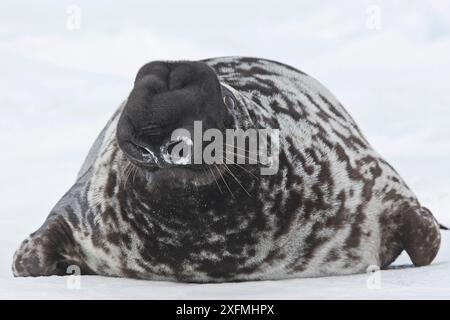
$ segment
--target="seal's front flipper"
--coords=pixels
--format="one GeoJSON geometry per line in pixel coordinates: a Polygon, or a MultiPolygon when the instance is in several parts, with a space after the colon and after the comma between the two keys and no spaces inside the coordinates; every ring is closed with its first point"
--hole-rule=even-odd
{"type": "Polygon", "coordinates": [[[435,257],[439,249],[441,240],[440,231],[440,227],[433,215],[426,207],[416,207],[415,208],[411,208],[404,212],[403,218],[402,235],[402,242],[405,249],[415,266],[422,266],[430,264],[435,257]]]}
{"type": "Polygon", "coordinates": [[[12,268],[14,276],[38,276],[61,275],[67,275],[67,267],[74,264],[79,266],[78,259],[72,259],[77,255],[73,255],[74,251],[74,242],[68,225],[60,215],[55,217],[49,217],[41,228],[24,240],[14,256],[13,264],[12,268]]]}

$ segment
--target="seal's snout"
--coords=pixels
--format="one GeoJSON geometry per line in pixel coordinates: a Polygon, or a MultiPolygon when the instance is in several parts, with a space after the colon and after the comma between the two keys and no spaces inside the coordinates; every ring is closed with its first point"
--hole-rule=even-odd
{"type": "Polygon", "coordinates": [[[175,130],[186,129],[193,134],[194,122],[201,121],[203,130],[214,128],[223,131],[232,120],[225,104],[221,85],[215,72],[206,63],[190,61],[170,62],[156,61],[145,65],[138,71],[133,88],[130,94],[118,123],[117,136],[120,147],[132,161],[161,166],[170,162],[164,153],[170,146],[170,137],[175,130]]]}

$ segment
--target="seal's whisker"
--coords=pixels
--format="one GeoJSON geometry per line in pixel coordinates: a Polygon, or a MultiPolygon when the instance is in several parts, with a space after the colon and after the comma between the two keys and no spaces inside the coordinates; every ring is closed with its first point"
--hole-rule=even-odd
{"type": "Polygon", "coordinates": [[[228,185],[220,170],[216,164],[214,164],[214,166],[218,172],[222,180],[226,186],[232,197],[234,198],[234,195],[228,185]]]}
{"type": "Polygon", "coordinates": [[[120,170],[121,187],[122,186],[123,188],[125,185],[125,181],[126,173],[129,167],[129,163],[127,160],[126,163],[122,170],[120,170]]]}
{"type": "MultiPolygon", "coordinates": [[[[239,164],[235,163],[231,163],[233,164],[226,164],[229,166],[236,166],[245,171],[255,178],[259,180],[261,178],[257,176],[252,172],[243,166],[239,164]]],[[[225,159],[228,160],[228,158],[225,159]]]]}
{"type": "Polygon", "coordinates": [[[227,171],[231,174],[234,179],[247,194],[249,197],[253,198],[241,183],[239,180],[227,165],[225,163],[225,167],[227,171]]]}
{"type": "Polygon", "coordinates": [[[221,188],[212,169],[210,169],[212,168],[208,166],[208,168],[218,188],[221,194],[223,193],[221,188]]]}
{"type": "Polygon", "coordinates": [[[128,167],[126,171],[126,177],[124,181],[124,186],[125,188],[128,182],[128,180],[132,172],[134,166],[133,165],[130,161],[128,164],[128,167]]]}
{"type": "Polygon", "coordinates": [[[130,165],[128,164],[124,172],[123,187],[126,187],[128,175],[128,173],[130,169],[130,165]]]}
{"type": "Polygon", "coordinates": [[[136,175],[139,169],[137,166],[132,166],[134,167],[133,180],[133,185],[135,182],[136,175]]]}
{"type": "Polygon", "coordinates": [[[257,158],[259,155],[260,154],[253,152],[252,152],[249,150],[247,150],[243,148],[241,148],[237,146],[231,145],[226,143],[223,145],[235,148],[239,150],[241,150],[247,152],[247,153],[255,155],[257,158]]]}
{"type": "MultiPolygon", "coordinates": [[[[243,155],[237,154],[238,153],[234,153],[229,155],[234,155],[238,157],[240,157],[246,159],[250,161],[254,161],[257,163],[255,164],[260,164],[265,165],[256,159],[243,155]]],[[[226,159],[229,160],[231,159],[226,159]]]]}

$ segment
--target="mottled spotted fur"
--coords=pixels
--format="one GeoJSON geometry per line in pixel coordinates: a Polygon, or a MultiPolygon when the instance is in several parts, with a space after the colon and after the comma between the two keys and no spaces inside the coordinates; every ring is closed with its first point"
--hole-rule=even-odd
{"type": "Polygon", "coordinates": [[[222,167],[223,181],[214,167],[200,173],[189,174],[173,169],[166,175],[186,175],[182,185],[152,185],[152,173],[132,165],[117,144],[116,126],[124,105],[116,112],[94,144],[78,176],[76,183],[56,205],[42,227],[23,242],[14,257],[13,272],[15,276],[65,275],[68,264],[80,265],[82,273],[147,279],[210,282],[341,275],[365,272],[369,265],[387,267],[405,249],[417,266],[429,264],[437,253],[440,243],[439,226],[430,212],[423,207],[396,171],[373,150],[351,117],[335,97],[312,77],[287,65],[263,59],[239,57],[205,59],[206,64],[214,70],[222,85],[232,92],[236,100],[234,126],[242,128],[280,128],[280,169],[276,175],[262,177],[255,166],[230,167],[242,186],[222,167]],[[217,182],[211,178],[216,173],[217,182]]]}

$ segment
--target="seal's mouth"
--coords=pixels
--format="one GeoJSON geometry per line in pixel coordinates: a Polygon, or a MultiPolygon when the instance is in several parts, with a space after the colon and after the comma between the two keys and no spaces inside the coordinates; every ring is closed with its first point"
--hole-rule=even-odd
{"type": "Polygon", "coordinates": [[[134,164],[140,167],[143,167],[148,169],[155,170],[160,167],[158,164],[156,157],[154,157],[153,152],[147,147],[143,145],[138,144],[132,141],[127,141],[123,143],[122,149],[126,157],[134,164]]]}
{"type": "Polygon", "coordinates": [[[186,154],[183,153],[183,144],[190,146],[191,142],[181,139],[180,140],[169,142],[157,148],[148,145],[144,143],[129,141],[124,142],[122,146],[122,150],[127,158],[135,165],[147,170],[154,171],[162,169],[179,168],[196,171],[202,171],[209,165],[203,164],[196,164],[192,163],[192,157],[190,153],[186,154]],[[174,153],[174,149],[178,147],[182,149],[176,154],[174,153]]]}

